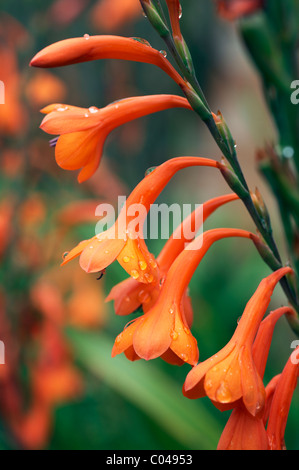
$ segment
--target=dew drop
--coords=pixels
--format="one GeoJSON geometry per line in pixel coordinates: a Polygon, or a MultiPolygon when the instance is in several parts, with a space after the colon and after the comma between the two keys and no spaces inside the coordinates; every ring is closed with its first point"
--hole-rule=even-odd
{"type": "Polygon", "coordinates": [[[105,254],[109,254],[109,250],[105,250],[104,252],[105,254]]]}
{"type": "Polygon", "coordinates": [[[185,327],[183,328],[185,333],[188,335],[190,334],[190,332],[189,328],[185,327]]]}
{"type": "Polygon", "coordinates": [[[142,304],[147,303],[151,300],[151,296],[150,295],[147,291],[143,290],[141,290],[138,295],[138,299],[142,304]]]}
{"type": "Polygon", "coordinates": [[[188,357],[187,355],[183,353],[183,354],[180,355],[181,359],[186,362],[187,362],[189,358],[188,357]]]}
{"type": "Polygon", "coordinates": [[[128,263],[130,260],[129,256],[124,256],[123,258],[123,262],[126,263],[128,263]]]}
{"type": "Polygon", "coordinates": [[[181,19],[183,14],[182,7],[180,3],[179,8],[179,19],[181,19]]]}
{"type": "Polygon", "coordinates": [[[222,382],[221,383],[219,387],[216,392],[216,399],[221,403],[228,403],[231,401],[232,397],[230,390],[226,383],[222,382]]]}
{"type": "Polygon", "coordinates": [[[147,46],[152,47],[151,45],[146,39],[138,37],[132,37],[131,39],[147,46]]]}
{"type": "Polygon", "coordinates": [[[131,272],[131,276],[133,279],[137,279],[139,278],[139,274],[137,270],[132,270],[131,272]]]}
{"type": "Polygon", "coordinates": [[[121,342],[122,337],[122,333],[120,334],[116,337],[115,343],[118,344],[121,342]]]}
{"type": "Polygon", "coordinates": [[[139,264],[140,269],[143,271],[147,269],[147,263],[144,261],[140,261],[139,264]]]}
{"type": "Polygon", "coordinates": [[[176,340],[178,337],[178,333],[176,331],[172,331],[170,335],[173,340],[176,340]]]}
{"type": "Polygon", "coordinates": [[[145,276],[146,279],[148,283],[152,283],[154,279],[153,275],[151,274],[146,273],[145,276]]]}
{"type": "Polygon", "coordinates": [[[146,170],[145,175],[146,176],[147,176],[151,173],[156,170],[157,167],[155,166],[153,167],[151,167],[146,170]]]}
{"type": "Polygon", "coordinates": [[[97,113],[98,112],[98,108],[97,108],[94,106],[93,106],[89,108],[89,112],[93,114],[97,113]]]}
{"type": "Polygon", "coordinates": [[[164,50],[160,50],[160,52],[159,50],[160,54],[162,54],[165,59],[167,56],[167,52],[164,50]]]}
{"type": "Polygon", "coordinates": [[[85,113],[85,117],[88,118],[89,116],[89,114],[87,113],[85,113]]]}
{"type": "Polygon", "coordinates": [[[84,36],[84,39],[88,40],[90,37],[90,35],[88,34],[84,34],[83,38],[84,36]]]}
{"type": "Polygon", "coordinates": [[[169,312],[171,315],[174,313],[174,309],[172,308],[171,309],[170,307],[169,312]]]}
{"type": "Polygon", "coordinates": [[[63,252],[62,258],[64,259],[68,256],[69,252],[65,252],[64,254],[63,252]]]}
{"type": "Polygon", "coordinates": [[[58,107],[57,110],[59,112],[63,112],[67,110],[69,108],[66,106],[64,107],[58,107]]]}

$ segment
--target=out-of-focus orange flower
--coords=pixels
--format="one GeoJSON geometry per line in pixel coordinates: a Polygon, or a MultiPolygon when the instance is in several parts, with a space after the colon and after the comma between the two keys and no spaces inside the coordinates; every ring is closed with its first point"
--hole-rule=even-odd
{"type": "Polygon", "coordinates": [[[9,148],[1,149],[1,171],[7,176],[11,178],[19,176],[22,172],[24,164],[24,155],[22,151],[9,148]]]}
{"type": "Polygon", "coordinates": [[[35,308],[46,318],[54,322],[58,325],[62,326],[65,322],[65,306],[62,297],[61,293],[57,287],[54,284],[41,279],[35,284],[31,290],[31,300],[35,308]]]}
{"type": "Polygon", "coordinates": [[[143,238],[143,225],[150,207],[176,172],[184,168],[194,166],[204,166],[218,168],[219,164],[216,161],[198,157],[178,157],[167,161],[150,173],[138,184],[129,197],[114,225],[106,231],[88,240],[82,242],[67,254],[64,260],[63,265],[80,255],[80,266],[87,272],[97,272],[102,271],[116,259],[129,274],[133,278],[145,284],[157,283],[158,275],[157,263],[153,256],[149,253],[143,238]],[[136,211],[139,211],[139,215],[136,219],[136,211]]]}
{"type": "Polygon", "coordinates": [[[140,2],[135,0],[99,0],[96,4],[91,13],[91,20],[95,27],[99,28],[107,32],[114,32],[120,29],[124,25],[128,24],[128,22],[133,21],[137,18],[141,16],[141,9],[140,2]]]}
{"type": "Polygon", "coordinates": [[[292,398],[294,391],[297,385],[299,369],[299,364],[298,360],[294,360],[294,353],[298,358],[299,348],[299,347],[292,353],[277,382],[273,396],[269,414],[269,418],[267,428],[267,433],[270,450],[286,450],[284,438],[286,426],[292,398]]]}
{"type": "Polygon", "coordinates": [[[52,414],[52,410],[48,407],[41,403],[36,402],[26,413],[13,419],[11,423],[11,427],[16,438],[20,441],[21,445],[27,449],[33,450],[42,449],[48,441],[53,419],[52,414]]]}
{"type": "Polygon", "coordinates": [[[264,4],[265,0],[216,0],[218,8],[219,15],[225,19],[233,21],[243,16],[254,13],[262,8],[264,4]]]}
{"type": "Polygon", "coordinates": [[[39,194],[34,194],[26,199],[20,207],[18,213],[18,218],[20,223],[23,228],[34,225],[41,224],[45,220],[46,212],[46,208],[44,203],[41,198],[39,194]]]}
{"type": "Polygon", "coordinates": [[[44,106],[51,100],[59,102],[65,99],[66,93],[66,88],[62,80],[61,80],[53,74],[46,71],[38,71],[30,80],[27,84],[25,88],[25,93],[29,103],[34,107],[38,108],[44,106]]]}
{"type": "Polygon", "coordinates": [[[78,177],[78,181],[82,182],[90,178],[95,172],[99,165],[102,156],[104,143],[112,130],[128,122],[149,114],[176,107],[190,109],[190,105],[186,99],[175,95],[154,95],[150,96],[135,97],[124,99],[100,109],[92,106],[88,109],[56,104],[47,107],[42,110],[47,115],[42,122],[41,127],[47,133],[56,135],[61,134],[56,143],[55,154],[56,160],[59,166],[68,170],[76,170],[82,168],[78,177]]]}
{"type": "Polygon", "coordinates": [[[103,291],[95,286],[95,283],[90,282],[85,275],[85,280],[80,283],[80,285],[77,285],[68,301],[67,300],[68,324],[69,324],[75,327],[84,328],[99,328],[106,322],[106,311],[104,307],[104,296],[103,291]]]}
{"type": "Polygon", "coordinates": [[[13,198],[7,198],[0,202],[0,258],[4,252],[10,241],[12,235],[13,229],[12,220],[14,212],[15,206],[13,202],[13,198]]]}
{"type": "Polygon", "coordinates": [[[88,6],[89,0],[55,0],[52,4],[48,12],[47,16],[50,16],[53,22],[57,24],[65,27],[76,19],[79,15],[83,13],[84,9],[88,6]]]}
{"type": "Polygon", "coordinates": [[[24,107],[21,102],[20,89],[21,91],[21,80],[16,58],[15,52],[10,48],[3,46],[0,51],[0,61],[2,65],[1,72],[1,80],[4,85],[4,104],[0,104],[0,134],[2,133],[10,136],[22,133],[26,130],[27,122],[27,114],[24,107]]]}
{"type": "Polygon", "coordinates": [[[0,24],[0,37],[6,45],[13,50],[17,48],[22,48],[27,46],[30,40],[30,36],[28,32],[25,28],[23,24],[22,24],[14,17],[3,11],[1,11],[0,24]]]}
{"type": "Polygon", "coordinates": [[[216,229],[208,231],[194,239],[177,257],[169,269],[159,296],[153,307],[142,316],[131,322],[116,339],[112,352],[112,356],[125,352],[126,356],[131,360],[142,358],[148,360],[160,357],[170,363],[179,365],[186,362],[194,366],[198,360],[197,340],[192,336],[184,311],[184,297],[191,279],[198,265],[212,244],[219,239],[230,237],[239,237],[253,239],[254,235],[247,231],[235,229],[216,229]]]}
{"type": "Polygon", "coordinates": [[[48,46],[34,56],[29,65],[37,67],[55,67],[102,59],[116,59],[140,62],[152,64],[157,66],[165,72],[183,89],[187,86],[184,80],[161,52],[153,48],[144,40],[140,38],[129,38],[118,36],[106,35],[92,36],[86,35],[83,37],[63,40],[48,46]]]}
{"type": "MultiPolygon", "coordinates": [[[[268,418],[268,410],[271,399],[269,389],[266,388],[266,402],[263,416],[256,417],[251,415],[245,407],[242,401],[237,403],[225,427],[218,444],[217,450],[268,450],[268,440],[265,427],[266,422],[268,418]]],[[[295,313],[290,307],[282,307],[272,312],[262,321],[253,345],[253,357],[255,365],[260,376],[263,377],[275,326],[279,318],[283,315],[291,315],[295,313]]]]}
{"type": "MultiPolygon", "coordinates": [[[[158,296],[166,275],[171,265],[179,254],[184,249],[186,244],[192,242],[189,238],[190,228],[194,227],[193,233],[196,234],[200,228],[200,224],[205,222],[208,217],[216,210],[223,205],[239,198],[234,194],[229,194],[212,199],[206,202],[192,213],[189,217],[185,219],[179,227],[174,232],[161,251],[156,260],[159,268],[159,283],[145,286],[133,278],[129,278],[114,286],[107,298],[106,301],[114,300],[114,307],[116,315],[127,315],[133,312],[142,305],[144,312],[148,311],[154,304],[158,296]]],[[[189,310],[192,318],[192,309],[188,309],[186,304],[186,310],[189,310]]],[[[187,295],[184,302],[188,303],[188,297],[187,295]]],[[[190,317],[188,324],[192,323],[190,317]]]]}
{"type": "Polygon", "coordinates": [[[254,363],[252,355],[252,345],[262,319],[270,302],[274,288],[281,278],[293,270],[287,267],[279,269],[263,280],[247,305],[236,330],[231,340],[222,350],[207,360],[194,367],[187,376],[183,389],[183,394],[189,398],[198,398],[206,395],[212,400],[221,404],[232,404],[242,398],[244,404],[249,413],[254,416],[261,415],[264,409],[265,399],[265,391],[263,383],[254,363]]]}

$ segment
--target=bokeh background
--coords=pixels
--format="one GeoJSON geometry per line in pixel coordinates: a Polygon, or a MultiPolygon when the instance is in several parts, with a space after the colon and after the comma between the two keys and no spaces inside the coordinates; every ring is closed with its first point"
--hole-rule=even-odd
{"type": "MultiPolygon", "coordinates": [[[[179,92],[175,84],[161,71],[150,65],[107,60],[50,70],[31,69],[28,64],[36,52],[53,42],[86,34],[113,34],[146,38],[156,49],[166,49],[142,14],[138,0],[2,0],[0,15],[0,79],[5,83],[6,103],[0,106],[0,338],[5,344],[6,364],[0,366],[0,449],[215,449],[229,414],[219,412],[206,399],[191,402],[182,396],[181,388],[190,366],[173,367],[160,360],[131,363],[121,356],[111,359],[111,349],[115,338],[129,320],[114,314],[113,305],[104,301],[112,286],[126,277],[126,273],[114,262],[101,281],[81,271],[76,260],[60,268],[62,254],[82,240],[95,235],[95,206],[104,201],[117,205],[117,195],[128,195],[148,168],[180,155],[196,155],[220,159],[219,150],[196,115],[181,109],[162,112],[125,125],[113,132],[107,141],[101,166],[92,179],[79,186],[75,172],[67,172],[57,167],[48,136],[39,129],[42,116],[39,111],[45,105],[56,102],[88,107],[93,105],[100,107],[118,99],[136,95],[179,92]]],[[[283,254],[285,250],[277,209],[272,196],[256,169],[255,160],[256,149],[268,142],[275,142],[275,130],[262,95],[259,78],[244,49],[234,24],[218,19],[213,0],[182,0],[183,13],[181,27],[192,53],[201,85],[213,110],[221,110],[236,139],[240,161],[250,187],[260,189],[271,213],[275,237],[283,254]]],[[[193,332],[197,339],[202,361],[215,353],[230,339],[245,306],[262,278],[270,272],[247,241],[229,239],[215,244],[196,271],[190,286],[195,318],[193,332]]],[[[159,202],[196,204],[229,191],[221,176],[208,169],[186,170],[175,176],[160,197],[159,202]]],[[[281,371],[291,351],[290,346],[294,336],[283,318],[276,328],[265,376],[265,383],[281,371]]],[[[242,204],[235,202],[214,214],[204,228],[236,227],[255,230],[242,204]]],[[[295,393],[287,426],[286,443],[289,449],[299,449],[298,429],[299,394],[295,393]]],[[[286,303],[279,285],[270,304],[272,309],[286,303]]],[[[158,254],[164,241],[148,242],[152,252],[158,254]]]]}

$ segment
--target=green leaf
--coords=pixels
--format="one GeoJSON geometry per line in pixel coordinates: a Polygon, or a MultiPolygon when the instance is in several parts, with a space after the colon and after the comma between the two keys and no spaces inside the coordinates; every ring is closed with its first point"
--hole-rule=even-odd
{"type": "Polygon", "coordinates": [[[67,335],[72,345],[75,356],[79,363],[140,409],[147,414],[163,429],[184,446],[191,449],[215,449],[221,433],[220,425],[203,405],[200,401],[192,401],[184,397],[178,384],[158,369],[156,365],[151,362],[139,361],[132,363],[123,356],[119,356],[113,359],[111,357],[112,339],[103,333],[84,332],[68,328],[67,335]]]}

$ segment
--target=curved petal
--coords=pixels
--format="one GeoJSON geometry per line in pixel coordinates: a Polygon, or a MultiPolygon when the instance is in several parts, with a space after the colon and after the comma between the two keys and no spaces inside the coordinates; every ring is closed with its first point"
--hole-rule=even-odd
{"type": "Polygon", "coordinates": [[[127,326],[123,331],[123,332],[118,335],[113,346],[111,355],[113,357],[126,351],[128,351],[128,355],[132,355],[133,340],[133,336],[136,330],[140,324],[142,317],[139,317],[127,326]]]}
{"type": "Polygon", "coordinates": [[[155,262],[154,256],[150,254],[143,239],[139,238],[133,239],[128,237],[126,244],[117,259],[121,265],[128,273],[133,278],[143,283],[148,284],[153,284],[157,282],[158,278],[158,270],[156,260],[155,262]]]}
{"type": "Polygon", "coordinates": [[[145,287],[133,278],[129,278],[114,286],[111,290],[109,294],[106,299],[106,303],[114,299],[114,309],[116,314],[121,316],[130,314],[134,312],[141,304],[139,296],[140,292],[142,292],[145,287]]]}
{"type": "Polygon", "coordinates": [[[160,306],[152,309],[146,314],[142,318],[139,328],[135,331],[133,339],[133,345],[135,350],[138,355],[146,360],[157,358],[166,352],[170,346],[171,342],[172,342],[171,333],[174,327],[174,315],[166,309],[160,308],[160,306]]]}
{"type": "Polygon", "coordinates": [[[174,330],[172,334],[172,342],[170,348],[179,358],[193,366],[198,363],[199,353],[197,345],[197,341],[191,333],[190,329],[185,325],[182,319],[179,311],[175,311],[175,319],[174,330]]]}
{"type": "Polygon", "coordinates": [[[43,131],[50,134],[59,135],[87,130],[101,125],[101,110],[95,107],[87,108],[82,108],[74,106],[57,104],[52,104],[42,109],[41,112],[46,114],[40,126],[43,131]]]}
{"type": "Polygon", "coordinates": [[[85,131],[72,133],[60,136],[55,147],[55,156],[57,164],[62,168],[66,170],[76,170],[81,168],[89,163],[96,161],[97,165],[101,156],[102,149],[106,136],[106,132],[103,137],[101,130],[97,129],[93,129],[90,131],[85,131]]]}
{"type": "Polygon", "coordinates": [[[114,262],[126,242],[121,239],[102,239],[98,237],[94,237],[91,243],[85,248],[81,254],[80,259],[80,265],[82,269],[89,273],[102,271],[113,262],[114,262]]]}
{"type": "Polygon", "coordinates": [[[252,354],[248,347],[243,346],[241,350],[239,360],[240,364],[241,376],[242,391],[243,399],[244,404],[248,411],[254,416],[259,416],[263,413],[265,402],[266,394],[264,386],[262,381],[256,369],[255,365],[253,361],[252,354]]]}

